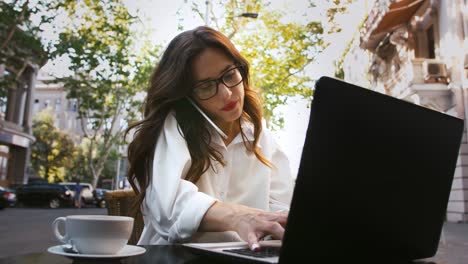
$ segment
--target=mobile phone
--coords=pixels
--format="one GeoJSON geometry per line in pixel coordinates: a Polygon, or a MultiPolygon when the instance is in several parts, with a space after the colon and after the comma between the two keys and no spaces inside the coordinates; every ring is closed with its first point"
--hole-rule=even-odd
{"type": "Polygon", "coordinates": [[[212,126],[224,139],[227,139],[229,137],[210,119],[203,111],[191,98],[187,97],[187,99],[200,113],[212,126]]]}

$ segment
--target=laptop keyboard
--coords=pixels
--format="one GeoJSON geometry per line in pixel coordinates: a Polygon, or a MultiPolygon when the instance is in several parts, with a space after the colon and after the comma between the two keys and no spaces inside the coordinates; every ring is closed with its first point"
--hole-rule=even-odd
{"type": "Polygon", "coordinates": [[[226,249],[222,251],[233,253],[255,257],[262,258],[274,257],[278,257],[280,253],[280,247],[263,246],[257,251],[253,251],[248,248],[230,249],[226,249]]]}

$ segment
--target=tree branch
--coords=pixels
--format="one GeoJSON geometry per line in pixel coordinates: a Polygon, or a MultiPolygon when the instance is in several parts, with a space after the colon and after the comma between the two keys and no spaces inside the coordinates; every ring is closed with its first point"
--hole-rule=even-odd
{"type": "Polygon", "coordinates": [[[218,24],[218,19],[215,14],[213,10],[213,5],[210,5],[210,11],[212,18],[213,16],[213,22],[214,20],[217,29],[220,29],[219,22],[218,24]]]}
{"type": "Polygon", "coordinates": [[[286,82],[291,76],[295,75],[300,72],[304,70],[306,66],[310,64],[313,60],[314,59],[310,59],[296,71],[292,73],[290,73],[285,77],[281,80],[280,79],[280,84],[282,84],[286,82]]]}
{"type": "MultiPolygon", "coordinates": [[[[86,138],[88,138],[90,137],[88,131],[86,129],[86,122],[88,115],[85,113],[84,112],[82,117],[82,115],[79,115],[81,126],[83,133],[86,138]]],[[[77,98],[77,110],[80,114],[81,110],[81,102],[79,98],[77,98]]]]}
{"type": "MultiPolygon", "coordinates": [[[[11,40],[18,27],[16,26],[24,20],[24,15],[26,12],[29,2],[29,0],[28,0],[23,4],[22,9],[22,10],[18,19],[15,24],[14,24],[10,27],[9,32],[5,40],[0,47],[0,51],[1,50],[5,49],[8,44],[11,40]]],[[[16,4],[16,0],[13,4],[13,5],[16,4]]]]}

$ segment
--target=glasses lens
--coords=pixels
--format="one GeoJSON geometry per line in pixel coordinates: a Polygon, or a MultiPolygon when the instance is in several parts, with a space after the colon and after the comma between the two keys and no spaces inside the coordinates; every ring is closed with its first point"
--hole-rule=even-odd
{"type": "Polygon", "coordinates": [[[217,86],[216,88],[217,84],[216,81],[209,81],[201,83],[194,88],[194,91],[197,97],[202,100],[207,99],[215,95],[216,94],[217,86]]]}
{"type": "Polygon", "coordinates": [[[242,80],[242,76],[238,68],[233,68],[227,72],[222,76],[222,80],[225,85],[230,88],[231,88],[239,84],[242,80]]]}
{"type": "Polygon", "coordinates": [[[222,75],[220,79],[202,82],[195,86],[193,92],[199,99],[204,100],[208,99],[216,95],[218,83],[223,83],[226,87],[231,88],[241,83],[243,79],[242,75],[238,67],[229,70],[222,75]]]}

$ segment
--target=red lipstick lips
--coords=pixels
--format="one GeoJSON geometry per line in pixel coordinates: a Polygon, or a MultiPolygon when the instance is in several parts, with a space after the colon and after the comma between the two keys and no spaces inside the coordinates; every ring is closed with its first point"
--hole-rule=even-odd
{"type": "Polygon", "coordinates": [[[224,106],[221,110],[223,111],[227,111],[225,112],[233,110],[236,106],[237,105],[237,101],[234,101],[230,102],[224,106]]]}

